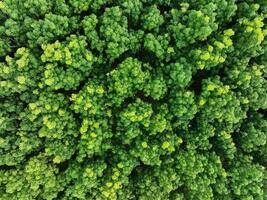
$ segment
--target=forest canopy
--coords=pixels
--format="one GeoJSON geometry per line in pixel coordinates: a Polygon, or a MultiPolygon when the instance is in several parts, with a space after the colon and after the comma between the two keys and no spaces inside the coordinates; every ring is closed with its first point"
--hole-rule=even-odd
{"type": "Polygon", "coordinates": [[[267,114],[267,0],[56,0],[0,0],[0,200],[204,200],[267,200],[267,114]]]}

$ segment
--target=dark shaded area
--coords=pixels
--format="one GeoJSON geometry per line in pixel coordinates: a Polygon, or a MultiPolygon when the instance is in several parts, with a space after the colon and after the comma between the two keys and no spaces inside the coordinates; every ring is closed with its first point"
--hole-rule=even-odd
{"type": "Polygon", "coordinates": [[[135,97],[140,99],[145,102],[151,104],[156,104],[158,101],[149,96],[146,96],[144,92],[142,91],[138,91],[135,95],[135,97]]]}
{"type": "Polygon", "coordinates": [[[55,93],[59,93],[65,95],[63,96],[67,96],[69,97],[73,94],[78,94],[87,83],[88,82],[87,79],[82,81],[81,81],[79,85],[79,86],[74,89],[66,90],[62,88],[54,91],[55,93]]]}
{"type": "Polygon", "coordinates": [[[107,73],[117,68],[119,64],[120,64],[126,59],[129,57],[134,57],[133,52],[132,54],[131,50],[126,50],[128,51],[123,52],[120,56],[116,58],[111,62],[110,67],[109,67],[107,72],[105,73],[107,73]]]}
{"type": "Polygon", "coordinates": [[[45,146],[42,146],[40,147],[36,150],[32,152],[31,153],[26,155],[24,159],[24,163],[28,162],[32,157],[37,156],[45,151],[45,146]]]}
{"type": "Polygon", "coordinates": [[[58,164],[57,165],[58,170],[59,168],[59,172],[64,172],[68,169],[70,162],[70,161],[75,160],[76,160],[75,158],[77,157],[78,153],[76,150],[74,153],[69,159],[62,162],[58,164]]]}
{"type": "Polygon", "coordinates": [[[256,112],[262,113],[261,114],[265,116],[263,117],[267,117],[267,110],[265,109],[260,109],[256,112]]]}
{"type": "Polygon", "coordinates": [[[1,165],[0,165],[0,170],[12,170],[18,168],[15,166],[1,165]]]}
{"type": "Polygon", "coordinates": [[[144,47],[144,41],[142,41],[142,45],[137,53],[135,53],[134,57],[136,58],[143,63],[147,63],[151,66],[159,66],[160,62],[159,60],[154,53],[151,52],[144,47]]]}
{"type": "Polygon", "coordinates": [[[169,195],[170,200],[176,200],[175,195],[176,194],[183,194],[183,195],[185,199],[189,199],[189,198],[187,194],[188,192],[186,191],[188,191],[185,185],[182,185],[175,189],[170,192],[169,195]]]}
{"type": "Polygon", "coordinates": [[[194,91],[195,94],[198,95],[200,94],[202,86],[202,81],[208,77],[208,75],[206,71],[202,70],[198,70],[196,74],[194,75],[193,75],[191,84],[189,85],[189,89],[193,91],[194,91]]]}

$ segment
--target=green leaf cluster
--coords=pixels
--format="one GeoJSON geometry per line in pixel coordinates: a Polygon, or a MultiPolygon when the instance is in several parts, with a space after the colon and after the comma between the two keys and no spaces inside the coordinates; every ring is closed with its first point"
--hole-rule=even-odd
{"type": "Polygon", "coordinates": [[[0,200],[236,200],[265,200],[267,180],[267,44],[267,0],[72,0],[0,0],[0,200]]]}

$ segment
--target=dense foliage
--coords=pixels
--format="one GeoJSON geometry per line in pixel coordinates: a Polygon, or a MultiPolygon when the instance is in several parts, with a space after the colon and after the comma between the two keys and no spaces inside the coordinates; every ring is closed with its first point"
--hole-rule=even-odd
{"type": "Polygon", "coordinates": [[[59,0],[0,0],[0,200],[129,200],[267,200],[267,117],[267,0],[59,0]]]}

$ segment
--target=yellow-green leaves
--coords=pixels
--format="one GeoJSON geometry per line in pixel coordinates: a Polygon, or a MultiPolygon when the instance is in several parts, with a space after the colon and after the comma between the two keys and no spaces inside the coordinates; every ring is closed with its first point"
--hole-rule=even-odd
{"type": "Polygon", "coordinates": [[[49,86],[52,86],[54,82],[54,79],[52,78],[47,79],[45,80],[45,84],[49,86]]]}
{"type": "Polygon", "coordinates": [[[225,62],[228,53],[230,53],[233,49],[233,42],[231,38],[230,37],[234,35],[234,31],[231,29],[226,29],[223,33],[223,34],[218,35],[217,39],[214,39],[212,43],[197,49],[191,51],[190,54],[194,59],[194,64],[201,70],[206,69],[210,69],[217,66],[218,65],[225,62]]]}
{"type": "Polygon", "coordinates": [[[147,142],[143,142],[142,141],[141,146],[146,149],[148,146],[147,142]]]}
{"type": "Polygon", "coordinates": [[[234,29],[228,29],[224,30],[224,35],[227,36],[232,36],[236,33],[232,30],[234,29]]]}
{"type": "Polygon", "coordinates": [[[166,0],[0,0],[0,200],[53,200],[91,199],[100,200],[228,200],[232,199],[261,200],[265,198],[264,193],[265,170],[263,166],[267,166],[266,151],[267,127],[265,114],[267,107],[267,57],[266,0],[188,0],[184,1],[166,0]]]}
{"type": "Polygon", "coordinates": [[[72,60],[71,53],[68,47],[66,47],[64,48],[66,63],[67,65],[71,65],[72,64],[72,60]]]}
{"type": "Polygon", "coordinates": [[[3,1],[0,1],[0,9],[4,9],[5,7],[5,5],[3,1]]]}
{"type": "Polygon", "coordinates": [[[265,35],[263,30],[262,29],[263,25],[264,26],[263,20],[265,19],[262,17],[257,17],[255,18],[251,21],[250,21],[246,19],[243,20],[242,23],[243,24],[246,26],[245,32],[249,32],[248,33],[252,32],[256,35],[257,43],[260,44],[263,40],[265,35]]]}
{"type": "Polygon", "coordinates": [[[216,119],[220,121],[226,121],[233,124],[238,123],[241,119],[245,117],[245,113],[242,110],[240,106],[240,102],[239,100],[231,90],[229,85],[224,85],[217,79],[219,78],[213,78],[215,79],[211,79],[205,80],[200,97],[200,101],[205,99],[205,104],[203,101],[202,109],[199,111],[208,119],[212,121],[212,120],[216,119]],[[231,110],[230,108],[229,106],[231,106],[231,110]]]}
{"type": "Polygon", "coordinates": [[[163,149],[167,149],[170,145],[168,141],[167,143],[166,141],[162,143],[162,147],[163,149]]]}
{"type": "Polygon", "coordinates": [[[19,83],[20,84],[25,84],[26,80],[27,79],[23,76],[19,76],[18,75],[17,80],[19,83]]]}
{"type": "Polygon", "coordinates": [[[44,83],[53,89],[57,89],[64,88],[69,89],[75,87],[77,87],[79,83],[84,77],[92,72],[92,65],[94,61],[93,58],[92,52],[86,49],[87,44],[84,37],[80,36],[72,35],[63,43],[57,42],[50,44],[43,44],[42,48],[44,52],[41,56],[41,60],[46,64],[46,68],[44,72],[45,78],[44,83]],[[66,64],[66,68],[62,67],[66,64]]]}
{"type": "Polygon", "coordinates": [[[99,85],[95,83],[91,84],[89,84],[85,86],[83,90],[78,94],[74,94],[71,96],[71,100],[73,103],[73,104],[72,108],[77,112],[84,113],[82,114],[87,115],[87,113],[93,115],[100,114],[105,108],[103,102],[104,102],[105,88],[101,85],[99,85]]]}

